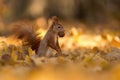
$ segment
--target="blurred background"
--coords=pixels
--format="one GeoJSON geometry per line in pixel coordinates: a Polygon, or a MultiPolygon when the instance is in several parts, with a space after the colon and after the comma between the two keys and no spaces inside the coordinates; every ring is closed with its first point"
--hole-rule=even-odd
{"type": "Polygon", "coordinates": [[[82,22],[91,24],[107,23],[113,21],[117,22],[118,21],[120,20],[120,0],[0,0],[0,18],[4,20],[5,21],[9,22],[26,18],[30,19],[34,19],[38,17],[43,17],[48,18],[54,15],[55,15],[65,20],[78,20],[82,22]]]}
{"type": "MultiPolygon", "coordinates": [[[[81,80],[120,80],[120,0],[0,0],[0,80],[81,80]],[[48,57],[32,58],[35,53],[30,47],[30,45],[27,46],[23,45],[24,43],[14,35],[10,35],[15,27],[14,25],[17,24],[23,27],[29,27],[36,30],[36,34],[40,33],[40,37],[44,37],[45,33],[46,33],[49,20],[52,16],[56,16],[60,18],[60,22],[64,27],[66,32],[66,36],[59,40],[60,44],[63,54],[69,55],[65,57],[60,56],[58,57],[48,57]]],[[[54,55],[57,52],[49,50],[48,52],[54,55]]]]}

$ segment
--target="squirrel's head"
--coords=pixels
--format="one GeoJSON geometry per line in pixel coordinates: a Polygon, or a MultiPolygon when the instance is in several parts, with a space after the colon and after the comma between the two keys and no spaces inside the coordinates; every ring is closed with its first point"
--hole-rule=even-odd
{"type": "Polygon", "coordinates": [[[52,27],[53,25],[53,31],[58,34],[59,37],[64,37],[65,35],[65,30],[63,26],[59,23],[59,19],[55,16],[52,17],[53,23],[52,27]]]}

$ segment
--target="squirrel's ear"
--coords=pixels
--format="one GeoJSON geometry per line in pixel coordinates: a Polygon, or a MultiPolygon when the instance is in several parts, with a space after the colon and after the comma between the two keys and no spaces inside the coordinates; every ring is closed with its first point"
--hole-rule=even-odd
{"type": "Polygon", "coordinates": [[[53,22],[58,23],[59,20],[57,16],[53,16],[52,18],[53,22]]]}

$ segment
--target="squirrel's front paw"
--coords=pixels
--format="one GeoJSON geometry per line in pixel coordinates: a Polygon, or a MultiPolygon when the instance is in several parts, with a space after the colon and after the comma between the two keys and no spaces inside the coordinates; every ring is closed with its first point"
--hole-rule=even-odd
{"type": "Polygon", "coordinates": [[[40,57],[44,57],[46,55],[42,54],[38,54],[35,56],[40,57]]]}

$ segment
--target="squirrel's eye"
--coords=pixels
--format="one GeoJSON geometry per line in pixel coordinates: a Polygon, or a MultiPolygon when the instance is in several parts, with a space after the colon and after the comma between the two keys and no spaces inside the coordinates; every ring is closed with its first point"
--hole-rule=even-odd
{"type": "Polygon", "coordinates": [[[60,26],[57,27],[60,28],[60,26]]]}

